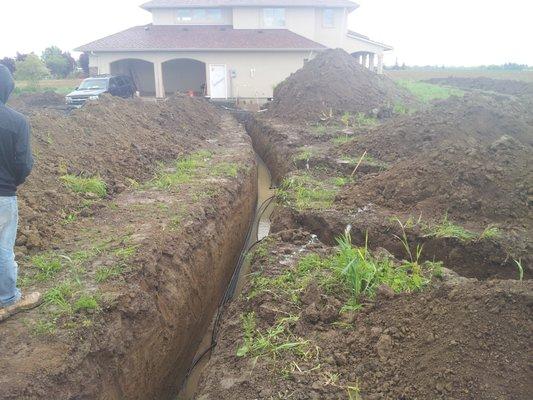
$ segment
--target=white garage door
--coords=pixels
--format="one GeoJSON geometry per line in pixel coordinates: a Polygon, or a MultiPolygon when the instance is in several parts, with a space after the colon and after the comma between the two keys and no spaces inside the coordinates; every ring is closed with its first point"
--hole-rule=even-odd
{"type": "Polygon", "coordinates": [[[226,65],[220,64],[209,64],[210,80],[210,94],[211,98],[220,99],[220,98],[225,99],[227,98],[227,74],[226,65]]]}

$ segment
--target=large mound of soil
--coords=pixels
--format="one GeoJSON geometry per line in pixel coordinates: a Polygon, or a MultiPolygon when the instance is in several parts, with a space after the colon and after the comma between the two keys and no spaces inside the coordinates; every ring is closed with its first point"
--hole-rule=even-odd
{"type": "Polygon", "coordinates": [[[360,65],[355,58],[341,49],[324,51],[276,87],[274,91],[274,99],[269,108],[269,114],[287,121],[312,122],[318,121],[325,116],[339,116],[346,112],[353,114],[374,112],[378,113],[383,109],[391,109],[397,103],[404,104],[414,102],[410,95],[396,86],[394,82],[385,76],[374,73],[360,65]]]}
{"type": "Polygon", "coordinates": [[[446,78],[434,78],[427,80],[428,83],[452,86],[467,90],[475,89],[479,90],[496,92],[504,94],[521,96],[525,95],[529,96],[533,96],[533,83],[515,80],[495,79],[484,77],[471,78],[461,77],[450,77],[446,78]]]}
{"type": "MultiPolygon", "coordinates": [[[[131,185],[152,178],[158,163],[174,159],[199,142],[209,138],[217,128],[221,113],[205,101],[184,97],[177,97],[158,104],[104,96],[99,102],[91,103],[67,116],[51,110],[34,109],[29,113],[32,127],[32,144],[36,162],[32,174],[19,192],[20,208],[20,233],[17,243],[29,249],[40,248],[56,235],[61,236],[61,226],[80,214],[90,214],[92,210],[86,206],[97,199],[89,199],[73,192],[62,183],[61,177],[67,174],[88,177],[99,176],[106,182],[108,195],[114,195],[131,185]]],[[[27,97],[26,104],[33,103],[41,104],[42,96],[38,96],[35,101],[27,97]]]]}
{"type": "Polygon", "coordinates": [[[517,102],[498,100],[489,97],[469,96],[462,99],[455,98],[441,102],[429,110],[382,125],[373,131],[342,147],[341,152],[357,156],[367,150],[371,156],[389,164],[388,168],[380,173],[366,176],[355,184],[347,186],[339,198],[342,204],[359,207],[370,202],[381,205],[393,210],[421,213],[425,216],[441,216],[448,212],[456,219],[463,221],[475,221],[482,225],[490,222],[512,223],[521,225],[527,223],[529,213],[533,168],[529,161],[533,156],[533,133],[532,114],[517,102]]]}

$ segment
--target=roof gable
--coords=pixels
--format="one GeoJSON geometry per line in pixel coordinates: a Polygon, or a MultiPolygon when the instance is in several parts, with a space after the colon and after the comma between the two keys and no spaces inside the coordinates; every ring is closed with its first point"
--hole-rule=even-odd
{"type": "Polygon", "coordinates": [[[345,8],[354,9],[358,8],[358,4],[349,0],[152,0],[140,6],[146,10],[161,8],[216,7],[267,7],[271,6],[282,7],[316,7],[345,8]]]}

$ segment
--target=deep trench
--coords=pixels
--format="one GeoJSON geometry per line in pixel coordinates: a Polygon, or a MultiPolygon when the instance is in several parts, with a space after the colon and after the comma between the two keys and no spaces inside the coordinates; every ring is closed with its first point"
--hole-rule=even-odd
{"type": "MultiPolygon", "coordinates": [[[[177,400],[191,400],[195,398],[203,371],[207,367],[210,355],[216,344],[219,325],[222,320],[227,303],[240,294],[250,267],[250,260],[244,256],[250,251],[270,233],[270,216],[274,207],[274,190],[272,178],[269,168],[260,155],[265,153],[256,149],[255,142],[252,137],[256,157],[257,171],[257,194],[256,209],[252,219],[242,252],[235,266],[232,278],[208,329],[204,334],[195,356],[180,390],[177,396],[177,400]]],[[[236,119],[240,120],[237,114],[236,119]]]]}

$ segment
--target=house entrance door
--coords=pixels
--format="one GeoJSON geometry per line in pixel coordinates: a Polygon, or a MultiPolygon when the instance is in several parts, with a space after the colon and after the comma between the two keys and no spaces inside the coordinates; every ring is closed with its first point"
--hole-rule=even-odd
{"type": "Polygon", "coordinates": [[[227,90],[227,74],[226,65],[220,64],[210,64],[209,66],[210,93],[210,97],[216,99],[227,99],[228,95],[227,90]]]}

